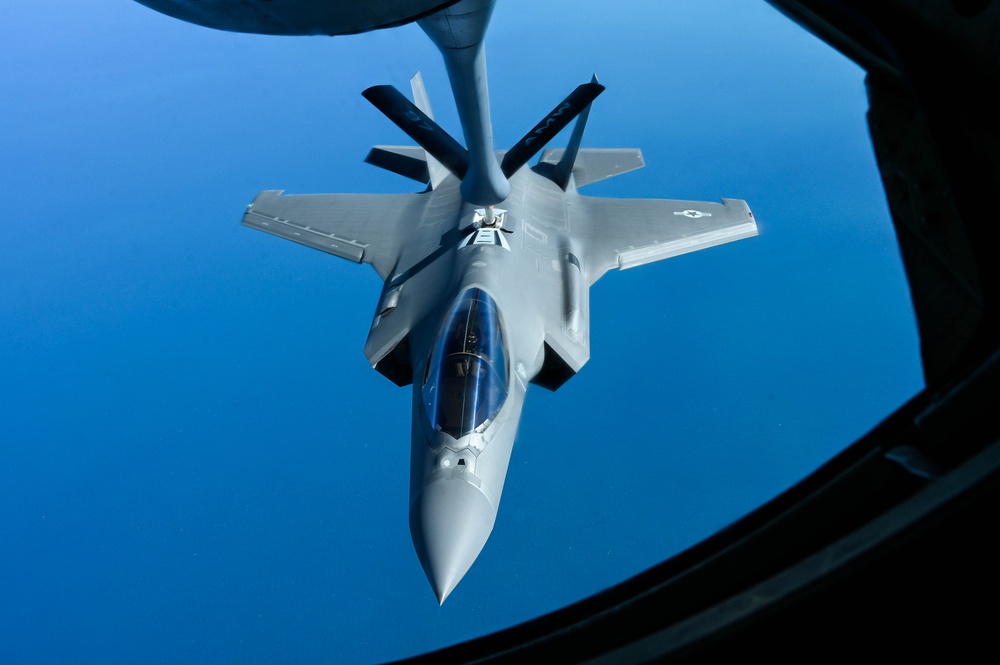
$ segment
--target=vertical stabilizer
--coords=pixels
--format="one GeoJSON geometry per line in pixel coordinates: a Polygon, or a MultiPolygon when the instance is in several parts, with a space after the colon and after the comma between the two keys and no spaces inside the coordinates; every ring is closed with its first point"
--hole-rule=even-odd
{"type": "MultiPolygon", "coordinates": [[[[554,174],[554,179],[557,185],[565,191],[568,186],[578,154],[592,105],[592,102],[582,110],[577,118],[569,143],[562,157],[556,166],[554,174]]],[[[591,83],[595,84],[599,83],[595,73],[592,77],[591,83]]]]}
{"type": "MultiPolygon", "coordinates": [[[[429,118],[433,120],[434,118],[421,74],[419,71],[411,78],[410,82],[415,106],[429,118]]],[[[425,150],[426,159],[431,189],[437,188],[440,184],[449,174],[448,169],[435,158],[435,157],[425,150]]]]}

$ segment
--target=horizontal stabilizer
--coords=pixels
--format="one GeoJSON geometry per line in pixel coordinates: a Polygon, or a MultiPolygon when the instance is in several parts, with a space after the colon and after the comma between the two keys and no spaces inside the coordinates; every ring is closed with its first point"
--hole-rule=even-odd
{"type": "MultiPolygon", "coordinates": [[[[625,173],[639,169],[645,165],[641,150],[636,148],[622,148],[620,149],[581,149],[576,156],[572,169],[576,187],[580,187],[625,173]]],[[[554,167],[562,162],[566,151],[562,148],[550,149],[543,151],[539,167],[550,165],[554,167]]]]}
{"type": "Polygon", "coordinates": [[[426,153],[422,147],[410,146],[374,146],[363,161],[373,165],[425,184],[430,181],[430,174],[427,162],[425,157],[426,153]]]}
{"type": "Polygon", "coordinates": [[[603,85],[593,81],[579,86],[562,102],[505,154],[501,166],[504,176],[509,177],[523,166],[595,99],[605,89],[603,85]]]}
{"type": "Polygon", "coordinates": [[[442,129],[428,116],[392,86],[381,85],[368,88],[362,93],[364,97],[416,142],[460,179],[464,177],[469,165],[468,151],[442,129]]]}

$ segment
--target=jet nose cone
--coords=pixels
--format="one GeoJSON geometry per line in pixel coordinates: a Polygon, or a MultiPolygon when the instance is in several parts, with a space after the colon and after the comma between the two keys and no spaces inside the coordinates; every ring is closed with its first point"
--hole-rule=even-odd
{"type": "Polygon", "coordinates": [[[411,506],[410,513],[411,534],[416,551],[432,588],[441,604],[462,579],[478,556],[492,531],[496,515],[496,509],[478,488],[464,479],[450,478],[436,480],[425,487],[422,493],[411,506]]]}

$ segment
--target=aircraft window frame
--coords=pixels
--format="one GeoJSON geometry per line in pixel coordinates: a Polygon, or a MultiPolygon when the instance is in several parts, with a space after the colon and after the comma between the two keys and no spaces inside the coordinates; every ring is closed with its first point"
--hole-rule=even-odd
{"type": "Polygon", "coordinates": [[[428,362],[421,390],[426,415],[433,430],[443,432],[457,439],[474,432],[482,432],[493,421],[505,402],[510,390],[509,360],[502,321],[496,303],[490,295],[478,287],[471,287],[460,294],[449,309],[428,362]]]}

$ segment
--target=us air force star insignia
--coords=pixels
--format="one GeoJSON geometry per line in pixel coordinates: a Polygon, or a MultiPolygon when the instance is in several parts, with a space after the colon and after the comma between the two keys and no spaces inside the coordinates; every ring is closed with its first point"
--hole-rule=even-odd
{"type": "Polygon", "coordinates": [[[695,218],[708,217],[712,216],[711,213],[704,213],[700,211],[696,210],[692,210],[688,210],[680,211],[676,211],[672,214],[685,216],[691,218],[695,218]]]}

